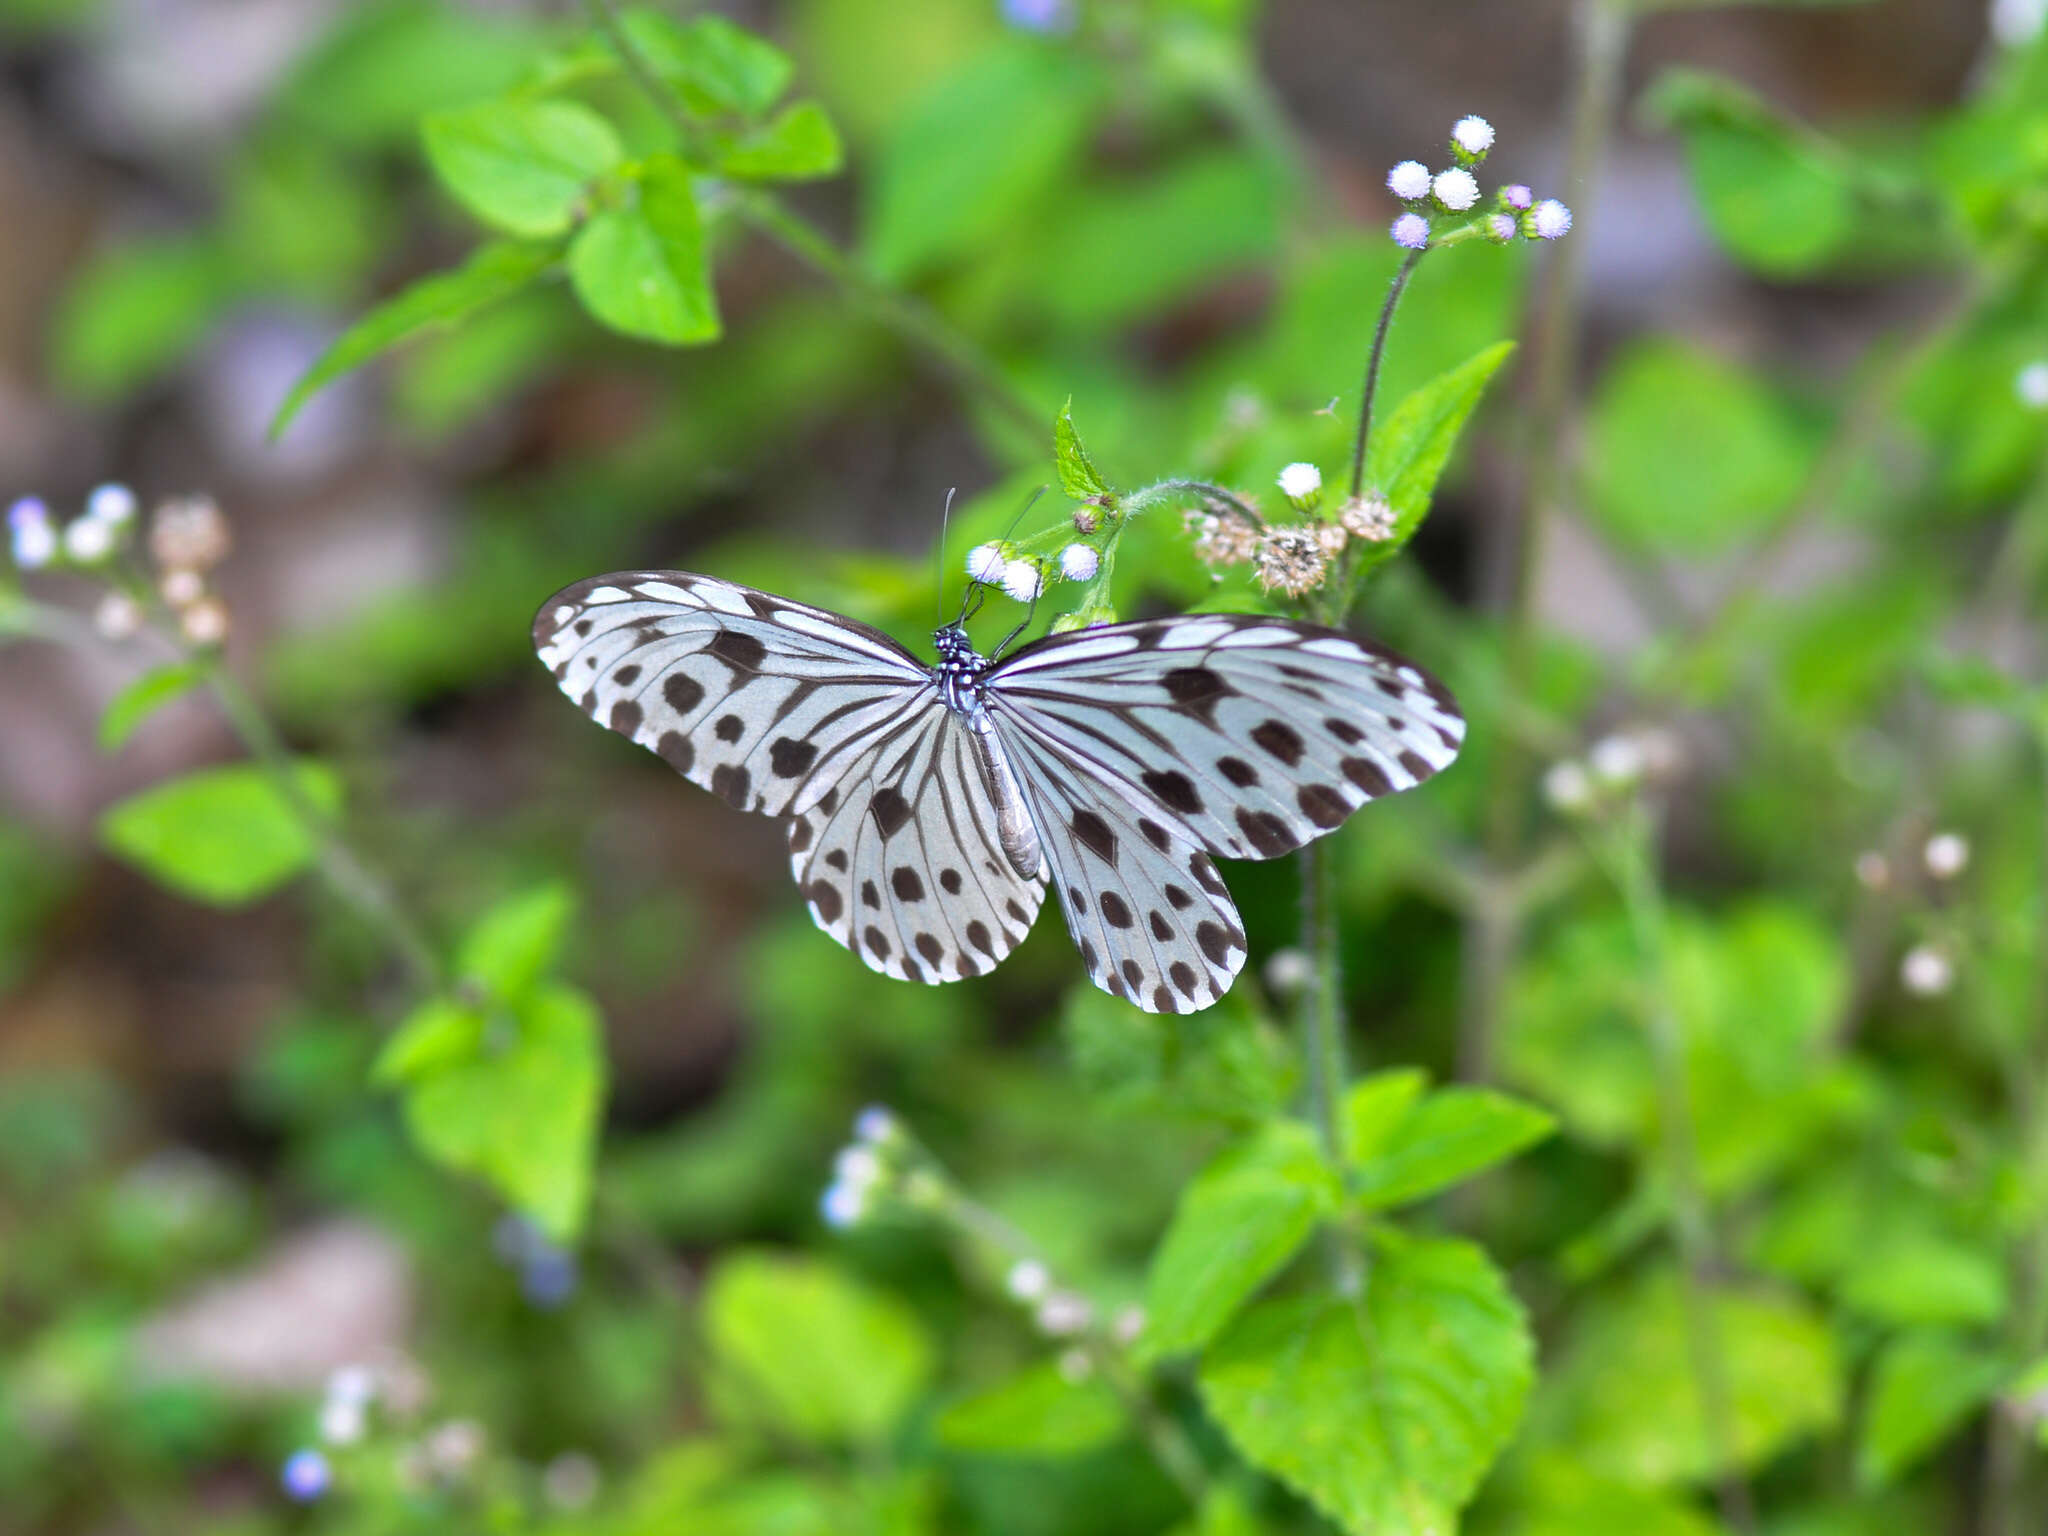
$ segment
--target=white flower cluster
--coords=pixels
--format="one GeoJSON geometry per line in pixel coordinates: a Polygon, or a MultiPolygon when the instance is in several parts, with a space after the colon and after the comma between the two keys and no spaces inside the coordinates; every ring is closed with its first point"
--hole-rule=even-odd
{"type": "Polygon", "coordinates": [[[1682,746],[1674,735],[1661,727],[1647,727],[1612,733],[1598,740],[1582,760],[1566,759],[1553,764],[1543,778],[1543,794],[1552,809],[1566,816],[1590,813],[1605,802],[1625,796],[1646,783],[1661,783],[1674,777],[1682,765],[1682,746]]]}
{"type": "Polygon", "coordinates": [[[820,1214],[828,1226],[846,1231],[874,1214],[893,1183],[903,1154],[908,1149],[908,1137],[896,1115],[880,1105],[864,1108],[854,1122],[854,1140],[840,1151],[834,1161],[834,1179],[820,1198],[820,1214]]]}
{"type": "MultiPolygon", "coordinates": [[[[1405,160],[1391,168],[1385,185],[1406,206],[1389,231],[1396,244],[1413,251],[1427,250],[1433,237],[1432,214],[1468,214],[1479,206],[1482,194],[1473,170],[1495,145],[1495,130],[1486,119],[1474,115],[1460,119],[1453,127],[1450,145],[1455,164],[1437,173],[1419,160],[1405,160]]],[[[1483,228],[1488,237],[1501,244],[1517,238],[1555,240],[1570,230],[1573,217],[1568,207],[1554,198],[1536,202],[1529,188],[1518,184],[1499,189],[1495,210],[1486,216],[1483,228]]]]}
{"type": "Polygon", "coordinates": [[[13,563],[21,570],[35,570],[50,565],[61,554],[72,565],[88,568],[101,564],[117,550],[135,519],[137,503],[133,492],[123,485],[109,483],[97,487],[88,495],[83,513],[58,531],[46,502],[36,496],[21,497],[10,506],[7,517],[13,563]]]}
{"type": "Polygon", "coordinates": [[[1093,580],[1100,568],[1100,554],[1094,546],[1082,542],[1063,546],[1052,573],[1040,559],[1012,554],[1002,543],[991,542],[974,547],[967,556],[966,567],[970,579],[979,584],[1001,587],[1005,594],[1020,602],[1032,602],[1043,594],[1048,575],[1056,572],[1059,579],[1082,582],[1093,580]]]}

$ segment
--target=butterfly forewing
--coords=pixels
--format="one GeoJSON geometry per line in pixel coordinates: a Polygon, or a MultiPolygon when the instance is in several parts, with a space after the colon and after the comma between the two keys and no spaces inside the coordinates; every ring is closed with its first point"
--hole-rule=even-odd
{"type": "Polygon", "coordinates": [[[995,807],[974,758],[969,729],[958,716],[940,706],[912,724],[887,735],[845,765],[841,787],[828,791],[811,811],[790,818],[791,868],[818,925],[878,972],[932,984],[978,975],[1008,954],[1028,931],[1044,897],[1043,878],[1020,878],[1001,848],[995,807]]]}
{"type": "Polygon", "coordinates": [[[1099,628],[1038,642],[997,667],[987,679],[987,695],[1005,744],[1027,737],[1065,757],[1072,772],[1091,775],[1114,789],[1133,808],[1169,825],[1216,856],[1275,858],[1333,829],[1369,799],[1411,787],[1451,763],[1463,738],[1464,723],[1447,691],[1410,662],[1331,629],[1257,616],[1195,615],[1099,628]]]}
{"type": "Polygon", "coordinates": [[[673,571],[605,575],[567,587],[544,605],[534,625],[535,646],[564,692],[599,722],[656,752],[678,772],[744,810],[776,815],[808,808],[837,780],[845,756],[905,720],[944,713],[925,667],[892,640],[851,620],[718,580],[673,571]]]}

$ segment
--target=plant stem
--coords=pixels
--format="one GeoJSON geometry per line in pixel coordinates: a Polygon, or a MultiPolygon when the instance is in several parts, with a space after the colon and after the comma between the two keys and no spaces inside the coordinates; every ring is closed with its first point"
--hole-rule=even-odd
{"type": "MultiPolygon", "coordinates": [[[[1036,444],[1052,414],[1013,384],[976,344],[954,329],[929,308],[868,275],[824,233],[774,197],[757,191],[736,189],[731,205],[747,226],[769,238],[836,285],[909,344],[939,359],[960,381],[985,398],[1036,444]]],[[[614,0],[585,0],[585,12],[642,92],[671,121],[687,147],[702,139],[703,130],[637,47],[619,22],[614,0]]]]}
{"type": "Polygon", "coordinates": [[[1427,250],[1410,250],[1405,255],[1392,280],[1379,314],[1363,380],[1358,420],[1351,457],[1348,496],[1354,500],[1363,494],[1366,454],[1383,359],[1394,314],[1415,268],[1427,250]]]}
{"type": "MultiPolygon", "coordinates": [[[[1299,851],[1302,917],[1302,948],[1311,960],[1311,976],[1300,1003],[1300,1029],[1308,1115],[1316,1129],[1322,1153],[1348,1190],[1353,1183],[1344,1144],[1341,1107],[1349,1076],[1341,1003],[1341,975],[1336,914],[1336,883],[1333,851],[1326,842],[1310,842],[1299,851]]],[[[1365,1255],[1353,1232],[1341,1223],[1326,1228],[1328,1261],[1337,1294],[1353,1298],[1362,1294],[1367,1274],[1365,1255]]]]}
{"type": "Polygon", "coordinates": [[[1732,1394],[1726,1373],[1713,1292],[1722,1264],[1711,1211],[1699,1172],[1696,1125],[1686,1073],[1684,1027],[1674,1005],[1666,942],[1667,920],[1655,867],[1654,828],[1640,802],[1628,806],[1609,855],[1610,873],[1618,885],[1643,968],[1650,1037],[1669,1183],[1670,1232],[1680,1258],[1680,1299],[1691,1366],[1723,1518],[1732,1530],[1750,1536],[1757,1530],[1753,1499],[1737,1463],[1732,1394]]]}

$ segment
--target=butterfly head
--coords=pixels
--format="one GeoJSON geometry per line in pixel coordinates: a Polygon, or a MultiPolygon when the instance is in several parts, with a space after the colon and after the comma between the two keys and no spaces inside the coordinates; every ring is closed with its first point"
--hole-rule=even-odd
{"type": "Polygon", "coordinates": [[[975,673],[987,665],[986,659],[977,652],[962,623],[957,621],[934,631],[934,642],[939,658],[939,670],[948,674],[959,675],[975,673]]]}

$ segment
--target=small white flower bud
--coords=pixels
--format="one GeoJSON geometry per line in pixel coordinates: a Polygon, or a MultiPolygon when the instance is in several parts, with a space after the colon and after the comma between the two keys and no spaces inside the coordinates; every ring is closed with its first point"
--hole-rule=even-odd
{"type": "Polygon", "coordinates": [[[1388,172],[1386,184],[1397,197],[1405,201],[1420,200],[1429,194],[1432,179],[1430,170],[1422,163],[1411,159],[1398,164],[1388,172]]]}
{"type": "Polygon", "coordinates": [[[80,565],[94,565],[112,553],[116,540],[117,529],[111,524],[90,516],[80,516],[65,527],[63,538],[65,553],[70,560],[80,565]]]}
{"type": "Polygon", "coordinates": [[[1989,21],[1990,34],[2003,46],[2018,49],[2030,44],[2048,24],[2048,0],[1992,0],[1989,21]]]}
{"type": "Polygon", "coordinates": [[[1069,1385],[1079,1385],[1087,1381],[1093,1374],[1094,1364],[1087,1352],[1077,1347],[1065,1350],[1058,1356],[1057,1369],[1062,1379],[1069,1385]]]}
{"type": "Polygon", "coordinates": [[[142,611],[126,592],[110,591],[101,598],[95,609],[93,620],[97,632],[105,639],[117,642],[131,638],[141,628],[142,611]]]}
{"type": "Polygon", "coordinates": [[[820,1214],[826,1224],[836,1230],[847,1230],[856,1225],[868,1211],[869,1190],[849,1184],[836,1182],[826,1189],[820,1201],[820,1214]]]}
{"type": "Polygon", "coordinates": [[[198,601],[204,595],[204,581],[199,572],[188,569],[172,569],[164,573],[159,583],[159,591],[168,605],[174,608],[182,609],[198,601]]]}
{"type": "Polygon", "coordinates": [[[1966,867],[1969,857],[1969,845],[1961,835],[1951,832],[1942,832],[1928,839],[1923,851],[1924,866],[1934,878],[1945,880],[1955,877],[1966,867]]]}
{"type": "Polygon", "coordinates": [[[1487,237],[1497,243],[1504,244],[1511,242],[1519,236],[1520,230],[1518,221],[1509,213],[1497,212],[1488,216],[1486,220],[1487,237]]]}
{"type": "Polygon", "coordinates": [[[340,1401],[366,1405],[376,1396],[376,1376],[369,1367],[359,1364],[350,1364],[339,1367],[330,1374],[326,1387],[326,1396],[331,1401],[340,1401]]]}
{"type": "Polygon", "coordinates": [[[1134,1303],[1120,1309],[1113,1320],[1112,1334],[1118,1344],[1125,1347],[1133,1345],[1142,1334],[1147,1320],[1144,1308],[1134,1303]]]}
{"type": "Polygon", "coordinates": [[[1008,1293],[1016,1300],[1029,1303],[1042,1300],[1050,1289],[1051,1278],[1047,1266],[1035,1259],[1023,1259],[1014,1264],[1009,1271],[1005,1282],[1008,1293]]]}
{"type": "Polygon", "coordinates": [[[1547,199],[1537,205],[1529,216],[1528,227],[1536,237],[1546,240],[1559,239],[1571,229],[1573,220],[1571,210],[1557,199],[1547,199]]]}
{"type": "Polygon", "coordinates": [[[996,543],[986,543],[970,549],[966,561],[966,571],[974,582],[990,585],[999,584],[1003,578],[1006,562],[1002,547],[996,543]]]}
{"type": "Polygon", "coordinates": [[[1430,226],[1428,220],[1420,214],[1411,212],[1403,214],[1393,222],[1390,232],[1396,244],[1409,250],[1421,250],[1427,247],[1430,235],[1430,226]]]}
{"type": "Polygon", "coordinates": [[[1533,192],[1526,184],[1510,184],[1500,189],[1501,200],[1509,209],[1519,212],[1526,211],[1533,206],[1533,192]]]}
{"type": "Polygon", "coordinates": [[[1643,778],[1645,768],[1644,755],[1637,741],[1630,735],[1616,734],[1602,738],[1588,753],[1588,764],[1595,778],[1605,785],[1618,788],[1632,786],[1643,778]]]}
{"type": "Polygon", "coordinates": [[[339,1446],[354,1445],[363,1438],[367,1426],[364,1405],[358,1401],[330,1398],[322,1407],[319,1418],[319,1436],[329,1444],[339,1446]]]}
{"type": "Polygon", "coordinates": [[[1437,174],[1432,184],[1432,191],[1437,201],[1449,211],[1462,212],[1470,209],[1477,203],[1480,193],[1478,183],[1468,170],[1458,167],[1437,174]]]}
{"type": "Polygon", "coordinates": [[[217,599],[203,598],[183,610],[180,616],[180,628],[186,639],[193,644],[207,646],[219,644],[226,638],[229,626],[227,610],[217,599]]]}
{"type": "Polygon", "coordinates": [[[1276,951],[1267,962],[1263,975],[1267,988],[1280,998],[1287,998],[1298,994],[1313,981],[1313,963],[1304,951],[1295,946],[1276,951]]]}
{"type": "Polygon", "coordinates": [[[1571,759],[1552,764],[1543,777],[1543,792],[1548,805],[1562,814],[1576,814],[1588,808],[1593,800],[1593,786],[1591,778],[1582,764],[1571,759]]]}
{"type": "Polygon", "coordinates": [[[137,508],[136,496],[127,486],[117,483],[106,483],[95,488],[87,498],[86,515],[116,526],[125,525],[134,519],[137,508]]]}
{"type": "Polygon", "coordinates": [[[1093,1310],[1087,1298],[1075,1292],[1057,1291],[1046,1296],[1039,1305],[1034,1319],[1040,1331],[1050,1337],[1067,1337],[1084,1332],[1092,1320],[1093,1310]]]}
{"type": "Polygon", "coordinates": [[[1901,981],[1908,991],[1920,996],[1932,997],[1944,994],[1951,988],[1954,978],[1954,964],[1943,951],[1931,945],[1921,944],[1908,951],[1901,963],[1901,981]]]}
{"type": "Polygon", "coordinates": [[[2031,363],[2021,369],[2015,378],[2015,391],[2022,402],[2033,409],[2048,410],[2048,359],[2031,363]]]}
{"type": "Polygon", "coordinates": [[[1098,552],[1093,546],[1078,543],[1067,545],[1061,552],[1059,566],[1061,577],[1073,581],[1088,581],[1094,579],[1099,569],[1100,561],[1098,552]]]}
{"type": "Polygon", "coordinates": [[[873,1148],[863,1143],[841,1149],[835,1160],[834,1167],[835,1182],[865,1191],[879,1182],[883,1176],[883,1166],[880,1158],[873,1148]]]}
{"type": "Polygon", "coordinates": [[[1284,466],[1277,478],[1278,487],[1296,508],[1303,511],[1311,510],[1319,500],[1323,482],[1319,467],[1312,463],[1298,461],[1284,466]]]}
{"type": "Polygon", "coordinates": [[[875,1146],[884,1145],[894,1140],[901,1132],[901,1123],[891,1110],[881,1105],[869,1105],[860,1111],[855,1120],[853,1129],[856,1140],[875,1146]]]}
{"type": "Polygon", "coordinates": [[[1036,562],[1026,559],[1008,561],[1002,570],[1001,583],[1003,591],[1017,602],[1028,602],[1034,600],[1041,594],[1043,587],[1043,574],[1036,562]]]}
{"type": "Polygon", "coordinates": [[[1495,132],[1491,124],[1485,119],[1474,115],[1463,117],[1452,129],[1452,141],[1455,147],[1466,155],[1475,158],[1483,156],[1495,143],[1495,132]]]}
{"type": "Polygon", "coordinates": [[[1875,850],[1866,850],[1858,855],[1854,863],[1855,878],[1865,889],[1875,892],[1885,891],[1891,884],[1890,864],[1883,854],[1875,850]]]}
{"type": "Polygon", "coordinates": [[[59,539],[46,505],[40,498],[24,497],[10,505],[7,519],[9,528],[13,561],[20,570],[35,570],[47,565],[57,553],[59,539]]]}

